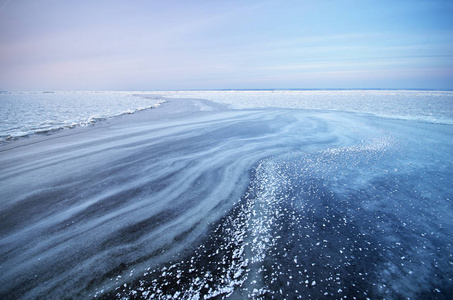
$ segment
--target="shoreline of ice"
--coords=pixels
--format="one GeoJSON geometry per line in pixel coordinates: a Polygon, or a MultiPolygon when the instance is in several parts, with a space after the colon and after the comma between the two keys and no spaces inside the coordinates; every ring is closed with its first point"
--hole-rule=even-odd
{"type": "Polygon", "coordinates": [[[277,108],[348,112],[366,114],[387,119],[403,120],[435,124],[453,125],[453,115],[451,111],[453,104],[453,91],[409,90],[208,90],[206,91],[85,91],[63,92],[0,92],[0,102],[3,106],[0,116],[3,122],[0,126],[0,143],[9,142],[34,135],[49,134],[65,129],[90,126],[102,121],[128,114],[134,114],[141,111],[158,107],[167,100],[173,98],[202,99],[226,106],[233,110],[277,108]],[[18,99],[19,104],[12,103],[18,99]]]}
{"type": "Polygon", "coordinates": [[[0,126],[0,143],[11,142],[26,137],[43,134],[51,134],[61,130],[94,125],[99,122],[129,114],[134,114],[138,112],[159,107],[165,100],[150,93],[136,92],[97,92],[93,91],[81,92],[44,92],[8,92],[0,94],[0,103],[4,99],[4,111],[0,112],[3,122],[2,126],[0,126]],[[20,97],[28,94],[30,99],[25,99],[25,103],[36,105],[35,111],[27,110],[19,105],[16,107],[7,106],[8,102],[15,99],[6,99],[1,97],[20,97]],[[127,103],[119,103],[125,98],[125,102],[141,97],[140,101],[134,102],[129,107],[127,103]],[[80,101],[77,106],[72,103],[67,102],[80,101]],[[104,100],[106,102],[99,105],[99,100],[104,100]],[[49,97],[60,97],[49,101],[49,97]],[[94,105],[90,103],[92,96],[94,99],[94,105]],[[103,95],[107,99],[102,99],[103,95]],[[109,106],[110,103],[115,105],[109,106]]]}

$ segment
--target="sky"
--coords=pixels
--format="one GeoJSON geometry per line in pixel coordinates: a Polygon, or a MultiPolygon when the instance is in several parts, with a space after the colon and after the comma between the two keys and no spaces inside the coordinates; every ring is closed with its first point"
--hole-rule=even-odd
{"type": "Polygon", "coordinates": [[[105,0],[0,0],[0,90],[195,90],[199,89],[380,88],[453,89],[453,1],[442,0],[320,1],[282,1],[278,0],[258,1],[223,1],[133,0],[127,1],[105,0]]]}

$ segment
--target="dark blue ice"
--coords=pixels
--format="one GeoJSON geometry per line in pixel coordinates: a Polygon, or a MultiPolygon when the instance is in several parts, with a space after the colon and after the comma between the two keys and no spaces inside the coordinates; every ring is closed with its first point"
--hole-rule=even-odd
{"type": "Polygon", "coordinates": [[[0,293],[3,298],[86,298],[95,297],[182,298],[191,299],[216,297],[293,299],[346,298],[350,299],[447,298],[453,293],[452,204],[453,186],[453,125],[382,118],[354,113],[272,108],[266,109],[230,110],[202,100],[170,100],[159,109],[102,123],[97,126],[12,143],[0,148],[0,214],[0,293]]]}

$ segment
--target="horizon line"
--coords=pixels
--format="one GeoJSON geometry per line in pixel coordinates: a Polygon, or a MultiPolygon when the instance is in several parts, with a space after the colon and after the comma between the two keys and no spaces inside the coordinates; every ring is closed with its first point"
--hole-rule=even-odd
{"type": "Polygon", "coordinates": [[[138,90],[84,90],[80,89],[70,90],[0,90],[0,93],[25,92],[40,92],[44,93],[63,92],[143,92],[166,91],[175,91],[173,92],[182,91],[352,91],[356,90],[365,91],[429,91],[453,91],[453,88],[442,88],[438,89],[434,88],[230,88],[206,89],[200,88],[202,89],[160,89],[138,90]]]}

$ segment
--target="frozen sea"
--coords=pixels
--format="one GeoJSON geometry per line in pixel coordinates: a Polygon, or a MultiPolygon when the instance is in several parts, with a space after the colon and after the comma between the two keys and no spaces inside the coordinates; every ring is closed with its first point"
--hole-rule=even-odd
{"type": "MultiPolygon", "coordinates": [[[[21,115],[20,109],[32,114],[31,123],[40,124],[49,118],[20,105],[21,101],[47,104],[58,120],[61,113],[59,95],[68,111],[72,104],[96,98],[100,106],[76,113],[80,117],[67,129],[40,134],[39,128],[22,135],[13,132],[29,125],[18,122],[11,126],[2,121],[1,134],[5,137],[0,149],[0,299],[118,298],[171,299],[453,299],[453,91],[345,91],[235,91],[59,93],[33,93],[29,99],[23,94],[0,94],[0,101],[10,101],[9,111],[21,115]],[[110,115],[103,113],[110,102],[124,105],[124,99],[145,101],[139,105],[127,103],[110,115]],[[92,126],[82,126],[85,120],[99,113],[101,120],[92,126]],[[156,107],[125,115],[120,112],[156,107]]],[[[0,113],[5,116],[5,105],[0,113]]]]}
{"type": "Polygon", "coordinates": [[[36,134],[48,134],[63,129],[91,125],[99,121],[125,114],[131,114],[143,110],[157,107],[164,101],[157,96],[148,93],[112,92],[0,92],[0,142],[11,140],[36,134]]]}

